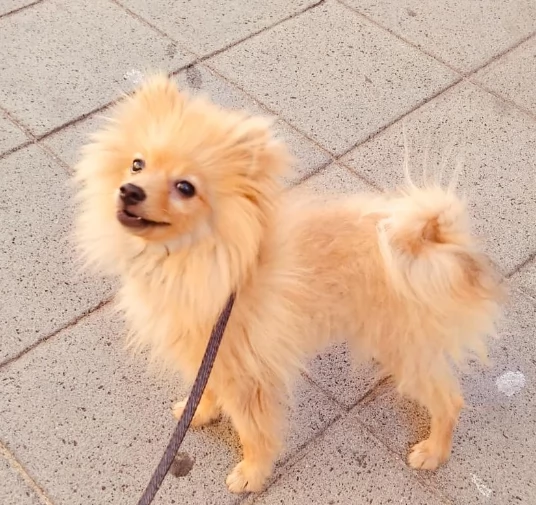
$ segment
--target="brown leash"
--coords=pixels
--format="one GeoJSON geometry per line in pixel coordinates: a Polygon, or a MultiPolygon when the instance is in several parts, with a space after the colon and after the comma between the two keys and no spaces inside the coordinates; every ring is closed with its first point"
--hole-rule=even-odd
{"type": "Polygon", "coordinates": [[[235,299],[235,294],[232,294],[229,298],[225,307],[212,330],[210,338],[197,375],[183,412],[174,432],[156,469],[144,493],[138,503],[138,505],[150,505],[159,489],[175,458],[178,450],[185,436],[199,403],[208,381],[220,344],[230,316],[235,299]]]}

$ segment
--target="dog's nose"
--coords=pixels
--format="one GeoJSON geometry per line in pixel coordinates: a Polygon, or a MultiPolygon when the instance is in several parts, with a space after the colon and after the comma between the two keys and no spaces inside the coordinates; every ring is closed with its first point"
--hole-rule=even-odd
{"type": "Polygon", "coordinates": [[[143,201],[146,197],[144,190],[140,187],[130,183],[128,183],[120,187],[120,197],[126,205],[135,205],[143,201]]]}

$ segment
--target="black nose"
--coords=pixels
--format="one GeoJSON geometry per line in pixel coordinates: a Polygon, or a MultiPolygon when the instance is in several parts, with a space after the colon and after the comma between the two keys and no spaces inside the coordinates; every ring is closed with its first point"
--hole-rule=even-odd
{"type": "Polygon", "coordinates": [[[120,196],[123,202],[127,205],[135,205],[145,200],[146,196],[144,190],[140,187],[130,183],[120,186],[120,196]]]}

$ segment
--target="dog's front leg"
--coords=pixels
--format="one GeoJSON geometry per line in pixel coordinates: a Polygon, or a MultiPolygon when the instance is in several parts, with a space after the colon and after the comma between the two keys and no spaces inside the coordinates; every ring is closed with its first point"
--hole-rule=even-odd
{"type": "MultiPolygon", "coordinates": [[[[212,391],[208,388],[206,388],[202,396],[191,423],[192,427],[199,427],[204,426],[218,419],[220,415],[220,409],[217,403],[216,398],[212,391]]],[[[175,418],[180,419],[186,405],[188,398],[176,403],[173,407],[172,411],[175,418]]]]}
{"type": "Polygon", "coordinates": [[[254,385],[250,388],[241,388],[234,396],[229,395],[230,401],[222,407],[230,417],[239,435],[243,450],[243,459],[232,471],[229,475],[226,482],[229,490],[236,493],[261,491],[272,472],[274,464],[282,448],[282,441],[286,412],[286,407],[282,400],[281,390],[270,388],[266,389],[266,385],[254,385]]]}

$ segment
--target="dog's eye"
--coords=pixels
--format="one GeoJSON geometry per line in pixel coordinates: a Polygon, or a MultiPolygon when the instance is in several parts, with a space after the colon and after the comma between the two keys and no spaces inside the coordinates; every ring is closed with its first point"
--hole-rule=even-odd
{"type": "Polygon", "coordinates": [[[144,160],[140,159],[134,159],[132,163],[131,170],[132,173],[135,173],[141,171],[145,167],[145,163],[144,160]]]}
{"type": "Polygon", "coordinates": [[[180,194],[186,198],[190,198],[194,196],[196,192],[195,188],[190,182],[183,180],[176,183],[176,187],[180,194]]]}

